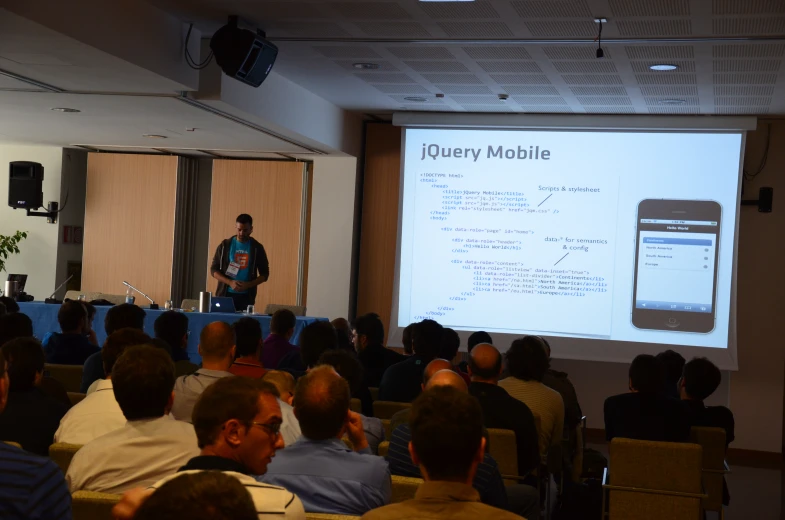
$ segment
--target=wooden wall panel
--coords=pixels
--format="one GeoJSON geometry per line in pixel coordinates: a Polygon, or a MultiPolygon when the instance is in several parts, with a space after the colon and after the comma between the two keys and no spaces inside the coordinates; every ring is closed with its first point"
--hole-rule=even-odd
{"type": "Polygon", "coordinates": [[[401,128],[387,124],[368,124],[366,134],[366,148],[363,192],[357,303],[357,315],[375,311],[379,314],[385,326],[385,332],[389,331],[395,273],[395,263],[398,219],[401,143],[401,128]]]}
{"type": "MultiPolygon", "coordinates": [[[[176,189],[178,157],[172,156],[96,153],[88,155],[83,255],[82,290],[118,294],[125,293],[123,279],[138,287],[160,304],[169,299],[172,273],[176,189]]],[[[143,304],[147,301],[137,294],[137,303],[143,304]]]]}
{"type": "Polygon", "coordinates": [[[208,256],[207,289],[215,294],[218,282],[209,274],[209,266],[216,250],[222,240],[235,235],[235,218],[242,213],[250,214],[254,220],[254,231],[252,236],[264,245],[270,264],[270,279],[260,286],[256,301],[257,312],[262,312],[268,303],[281,304],[296,304],[300,246],[301,218],[304,163],[297,162],[267,161],[214,160],[213,165],[208,256]]]}

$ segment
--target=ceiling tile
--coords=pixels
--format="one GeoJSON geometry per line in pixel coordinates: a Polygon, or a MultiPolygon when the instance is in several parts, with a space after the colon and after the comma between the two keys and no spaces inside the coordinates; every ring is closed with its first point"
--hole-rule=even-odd
{"type": "Polygon", "coordinates": [[[555,87],[549,86],[532,86],[510,85],[503,85],[502,87],[505,92],[512,95],[541,96],[558,96],[559,92],[555,87]]]}
{"type": "Polygon", "coordinates": [[[527,113],[574,113],[573,109],[568,106],[526,106],[522,105],[520,108],[527,113]]]}
{"type": "Polygon", "coordinates": [[[538,37],[550,38],[565,37],[595,37],[597,33],[597,25],[592,21],[528,21],[524,23],[533,36],[538,37]]]}
{"type": "Polygon", "coordinates": [[[485,71],[490,73],[499,72],[515,73],[519,72],[542,73],[542,71],[536,62],[506,61],[491,61],[487,62],[478,62],[478,65],[485,71]]]}
{"type": "Polygon", "coordinates": [[[586,1],[582,0],[518,0],[510,2],[520,17],[528,19],[535,18],[585,18],[592,17],[592,13],[586,1]]]}
{"type": "Polygon", "coordinates": [[[644,17],[651,16],[655,17],[686,16],[690,16],[690,4],[688,0],[609,0],[609,4],[613,17],[644,17]]]}
{"type": "Polygon", "coordinates": [[[446,94],[492,94],[492,91],[488,87],[484,86],[449,85],[435,85],[435,88],[446,94]]]}
{"type": "Polygon", "coordinates": [[[561,61],[553,62],[553,65],[558,72],[563,73],[615,73],[617,70],[613,62],[609,61],[595,59],[595,61],[561,61]]]}
{"type": "Polygon", "coordinates": [[[464,105],[463,108],[468,112],[496,112],[515,113],[516,111],[513,106],[505,105],[498,106],[496,105],[464,105]]]}
{"type": "Polygon", "coordinates": [[[316,46],[312,48],[324,56],[331,58],[380,58],[380,55],[375,51],[369,47],[359,46],[350,46],[316,46]]]}
{"type": "Polygon", "coordinates": [[[713,91],[715,96],[772,96],[774,93],[775,87],[767,86],[769,87],[761,86],[714,86],[713,91]]]}
{"type": "Polygon", "coordinates": [[[576,96],[627,96],[628,94],[626,88],[622,87],[571,87],[570,90],[576,96]]]}
{"type": "Polygon", "coordinates": [[[583,105],[614,105],[618,106],[620,105],[629,106],[633,105],[629,97],[625,97],[586,96],[578,96],[576,100],[583,105]]]}
{"type": "Polygon", "coordinates": [[[406,84],[392,84],[390,85],[371,85],[375,88],[384,93],[393,94],[430,94],[430,91],[421,85],[413,84],[412,85],[406,84]]]}
{"type": "Polygon", "coordinates": [[[712,12],[716,15],[745,15],[768,14],[785,14],[785,3],[778,0],[713,0],[712,5],[712,12]]]}
{"type": "Polygon", "coordinates": [[[610,75],[612,74],[602,75],[574,74],[576,75],[563,75],[562,78],[567,84],[574,85],[622,85],[623,83],[621,77],[617,75],[610,75]]]}
{"type": "Polygon", "coordinates": [[[587,113],[604,114],[622,114],[637,113],[633,107],[604,107],[587,106],[585,109],[587,113]]]}
{"type": "Polygon", "coordinates": [[[735,74],[713,74],[714,83],[719,85],[724,84],[749,84],[756,85],[776,84],[777,76],[776,74],[748,74],[739,73],[735,74]]]}
{"type": "Polygon", "coordinates": [[[498,97],[494,95],[454,95],[449,97],[461,105],[474,104],[497,105],[505,105],[504,101],[498,99],[498,97]]]}
{"type": "Polygon", "coordinates": [[[418,38],[429,38],[432,36],[425,27],[416,22],[367,21],[358,21],[353,23],[359,30],[372,37],[418,38]]]}
{"type": "Polygon", "coordinates": [[[673,96],[668,97],[645,97],[644,100],[647,106],[656,106],[667,105],[667,103],[663,103],[664,100],[673,99],[680,99],[685,101],[685,105],[696,106],[700,105],[699,98],[697,97],[673,96]]]}
{"type": "MultiPolygon", "coordinates": [[[[411,97],[413,96],[399,95],[392,95],[388,97],[400,103],[413,103],[409,100],[405,99],[407,97],[411,97]]],[[[442,99],[434,97],[431,93],[427,96],[422,96],[427,98],[426,104],[443,104],[442,99]]]]}
{"type": "Polygon", "coordinates": [[[765,114],[769,113],[769,108],[765,107],[718,107],[714,110],[716,114],[739,115],[758,115],[765,114]]]}
{"type": "Polygon", "coordinates": [[[550,84],[548,77],[544,75],[526,74],[511,74],[507,75],[501,74],[490,74],[491,78],[496,82],[500,84],[533,84],[537,85],[546,84],[550,84]]]}
{"type": "Polygon", "coordinates": [[[437,24],[449,37],[456,38],[503,38],[512,37],[513,34],[509,27],[502,22],[441,22],[437,24]]]}
{"type": "Polygon", "coordinates": [[[782,62],[778,60],[748,60],[714,60],[713,65],[714,72],[775,72],[779,71],[782,62]]]}
{"type": "Polygon", "coordinates": [[[387,73],[370,72],[362,74],[354,73],[355,76],[369,83],[417,83],[410,77],[401,73],[387,73]]]}
{"type": "Polygon", "coordinates": [[[676,36],[688,36],[692,35],[691,22],[687,20],[665,19],[661,20],[629,21],[618,21],[616,24],[620,35],[624,37],[653,37],[676,36]]]}
{"type": "Polygon", "coordinates": [[[700,112],[699,107],[649,107],[648,109],[649,113],[656,114],[699,114],[700,112]]]}
{"type": "Polygon", "coordinates": [[[472,59],[500,59],[517,60],[515,59],[526,60],[531,59],[530,55],[523,46],[516,46],[511,45],[507,46],[484,46],[462,47],[463,51],[467,53],[472,59]]]}
{"type": "Polygon", "coordinates": [[[714,101],[716,106],[767,106],[771,104],[772,98],[770,97],[715,97],[714,101]]]}
{"type": "Polygon", "coordinates": [[[263,6],[264,20],[300,19],[309,18],[324,18],[327,16],[323,9],[324,3],[314,2],[282,1],[265,1],[263,6]]]}
{"type": "Polygon", "coordinates": [[[268,31],[273,36],[278,36],[283,35],[293,37],[316,38],[347,38],[350,36],[342,27],[335,23],[329,22],[305,22],[301,21],[293,22],[281,21],[283,22],[276,22],[272,28],[268,31]]]}
{"type": "Polygon", "coordinates": [[[434,19],[471,19],[494,18],[499,18],[499,14],[489,2],[478,0],[470,2],[425,2],[419,3],[419,7],[430,17],[434,19]]]}
{"type": "Polygon", "coordinates": [[[455,57],[447,48],[435,46],[408,46],[404,47],[388,47],[387,50],[400,59],[455,59],[455,57]]]}
{"type": "Polygon", "coordinates": [[[456,61],[405,61],[404,63],[413,70],[420,72],[469,72],[468,68],[460,62],[456,61]]]}
{"type": "Polygon", "coordinates": [[[331,8],[340,15],[348,19],[376,19],[380,20],[411,19],[412,17],[399,3],[395,2],[325,2],[324,5],[331,8]]]}
{"type": "MultiPolygon", "coordinates": [[[[678,66],[679,68],[673,71],[660,71],[660,73],[669,73],[674,74],[689,72],[695,72],[695,61],[668,60],[668,64],[678,66]]],[[[652,65],[662,64],[661,60],[657,61],[632,61],[631,64],[633,72],[650,72],[652,65]]]]}
{"type": "Polygon", "coordinates": [[[649,45],[643,46],[625,46],[625,51],[629,59],[633,60],[650,59],[690,59],[694,58],[694,49],[692,46],[676,45],[649,45]]]}
{"type": "MultiPolygon", "coordinates": [[[[545,46],[543,49],[547,57],[552,60],[596,60],[596,52],[597,46],[545,46]]],[[[605,59],[611,59],[611,49],[604,48],[605,59]]]]}
{"type": "Polygon", "coordinates": [[[713,35],[736,35],[741,36],[764,35],[776,35],[785,33],[785,16],[774,16],[770,17],[742,18],[715,18],[712,22],[713,35]]]}
{"type": "Polygon", "coordinates": [[[635,77],[637,82],[641,85],[674,85],[697,84],[696,78],[695,74],[636,74],[635,77]]]}
{"type": "MultiPolygon", "coordinates": [[[[361,69],[357,69],[353,66],[358,60],[337,60],[333,62],[339,66],[345,69],[350,70],[361,73],[367,73],[372,71],[364,71],[361,69]]],[[[380,60],[374,60],[373,64],[379,65],[379,69],[372,69],[374,70],[393,71],[397,71],[398,69],[388,61],[380,60]]]]}
{"type": "Polygon", "coordinates": [[[734,44],[714,45],[712,49],[713,57],[718,58],[754,58],[777,57],[781,57],[785,55],[785,44],[759,44],[752,43],[748,44],[734,44]]]}
{"type": "Polygon", "coordinates": [[[698,88],[694,86],[648,86],[646,87],[641,87],[640,89],[643,96],[698,96],[698,88]]]}
{"type": "Polygon", "coordinates": [[[471,74],[422,74],[423,78],[432,83],[459,84],[483,84],[482,80],[471,74]]]}
{"type": "Polygon", "coordinates": [[[516,102],[522,105],[532,106],[537,105],[569,105],[562,97],[558,96],[529,97],[514,96],[513,99],[516,102]]]}

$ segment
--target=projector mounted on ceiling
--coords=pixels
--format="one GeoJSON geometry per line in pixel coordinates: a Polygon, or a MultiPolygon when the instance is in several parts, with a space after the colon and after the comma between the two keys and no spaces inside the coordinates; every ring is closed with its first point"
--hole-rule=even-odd
{"type": "Polygon", "coordinates": [[[278,54],[278,48],[272,43],[265,39],[265,33],[258,28],[255,33],[249,30],[238,27],[238,20],[237,16],[230,16],[228,24],[216,31],[210,42],[210,47],[218,64],[226,75],[254,87],[260,86],[272,69],[278,54]]]}

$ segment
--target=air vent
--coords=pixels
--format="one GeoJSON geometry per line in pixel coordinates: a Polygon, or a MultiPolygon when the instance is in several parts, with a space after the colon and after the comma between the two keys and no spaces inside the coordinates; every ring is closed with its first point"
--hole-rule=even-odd
{"type": "MultiPolygon", "coordinates": [[[[369,69],[372,70],[378,70],[380,69],[386,71],[396,71],[399,69],[387,61],[377,60],[372,63],[379,66],[377,69],[369,69]]],[[[357,71],[357,67],[353,66],[357,63],[355,60],[343,60],[341,61],[335,61],[334,63],[339,66],[343,68],[348,70],[357,71]]]]}
{"type": "MultiPolygon", "coordinates": [[[[420,100],[414,99],[415,96],[401,95],[391,95],[389,97],[398,102],[404,104],[413,104],[412,101],[416,102],[420,100]]],[[[430,94],[426,96],[421,97],[426,100],[421,102],[424,104],[443,104],[442,100],[430,94]]]]}
{"type": "Polygon", "coordinates": [[[648,112],[652,114],[699,114],[701,110],[697,107],[649,107],[648,112]]]}

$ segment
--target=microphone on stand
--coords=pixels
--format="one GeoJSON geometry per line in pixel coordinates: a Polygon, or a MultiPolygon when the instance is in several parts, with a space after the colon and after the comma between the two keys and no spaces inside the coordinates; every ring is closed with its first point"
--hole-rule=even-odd
{"type": "Polygon", "coordinates": [[[123,284],[138,293],[150,301],[149,309],[155,310],[159,309],[159,307],[153,300],[153,299],[126,281],[123,281],[123,284]]]}
{"type": "Polygon", "coordinates": [[[56,288],[50,296],[44,300],[46,304],[59,304],[63,302],[55,298],[56,293],[66,284],[72,279],[74,275],[70,275],[66,280],[56,287],[56,288]]]}

